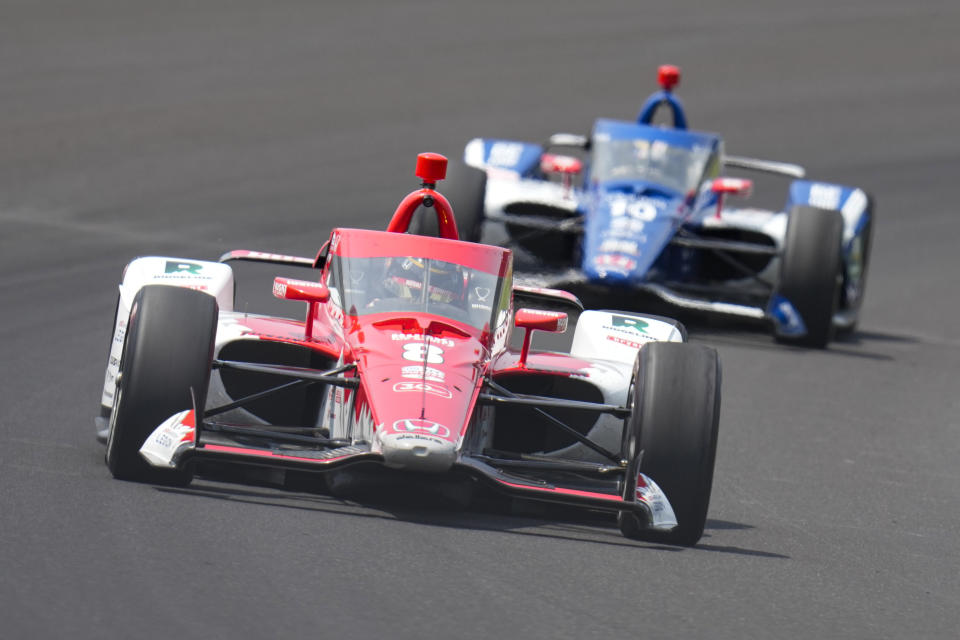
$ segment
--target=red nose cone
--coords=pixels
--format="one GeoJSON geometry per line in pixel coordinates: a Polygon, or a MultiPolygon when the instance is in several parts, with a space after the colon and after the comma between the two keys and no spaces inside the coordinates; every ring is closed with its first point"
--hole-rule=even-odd
{"type": "Polygon", "coordinates": [[[672,65],[661,65],[658,69],[658,82],[664,90],[669,91],[680,82],[680,71],[679,67],[672,65]]]}
{"type": "Polygon", "coordinates": [[[420,178],[425,182],[431,183],[435,183],[445,178],[447,163],[447,158],[439,154],[430,152],[418,154],[415,175],[420,178]]]}

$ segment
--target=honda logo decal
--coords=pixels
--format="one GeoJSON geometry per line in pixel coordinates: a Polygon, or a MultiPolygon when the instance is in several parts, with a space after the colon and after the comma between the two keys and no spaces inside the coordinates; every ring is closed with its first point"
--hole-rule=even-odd
{"type": "Polygon", "coordinates": [[[425,433],[446,439],[450,437],[450,430],[441,424],[430,421],[419,419],[402,419],[396,421],[393,425],[393,430],[397,432],[414,432],[425,433]]]}

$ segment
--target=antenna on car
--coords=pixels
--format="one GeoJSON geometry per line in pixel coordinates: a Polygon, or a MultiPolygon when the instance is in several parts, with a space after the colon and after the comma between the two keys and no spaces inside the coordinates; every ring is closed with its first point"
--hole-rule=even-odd
{"type": "Polygon", "coordinates": [[[418,207],[434,208],[438,217],[439,237],[458,240],[459,236],[451,205],[444,196],[435,190],[436,183],[445,178],[447,166],[447,158],[437,153],[422,153],[418,155],[415,175],[421,179],[421,189],[410,193],[401,202],[395,212],[387,228],[388,232],[404,233],[408,231],[411,220],[418,207]]]}

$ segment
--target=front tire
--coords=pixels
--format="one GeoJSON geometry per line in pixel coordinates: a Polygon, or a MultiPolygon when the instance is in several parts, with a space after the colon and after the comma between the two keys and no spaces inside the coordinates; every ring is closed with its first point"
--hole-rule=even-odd
{"type": "Polygon", "coordinates": [[[204,292],[163,285],[148,285],[139,290],[131,308],[110,421],[106,455],[106,464],[116,479],[173,484],[188,484],[191,478],[189,471],[159,469],[151,466],[140,456],[139,449],[156,427],[173,414],[195,406],[202,411],[205,403],[213,355],[218,313],[216,299],[204,292]]]}
{"type": "Polygon", "coordinates": [[[700,345],[664,342],[646,344],[638,353],[630,401],[633,409],[625,424],[623,451],[629,461],[623,495],[625,500],[634,501],[638,471],[652,479],[663,491],[674,510],[678,524],[672,531],[665,532],[646,529],[632,513],[622,512],[619,518],[620,530],[627,538],[685,546],[694,546],[703,535],[711,492],[719,428],[721,372],[717,353],[714,349],[700,345]]]}
{"type": "MultiPolygon", "coordinates": [[[[449,201],[453,210],[460,239],[465,241],[479,242],[482,234],[482,224],[484,215],[487,175],[485,171],[468,165],[462,162],[451,161],[448,162],[447,177],[437,188],[449,201]]],[[[435,210],[419,207],[409,228],[409,233],[435,237],[440,233],[435,210]]]]}
{"type": "Polygon", "coordinates": [[[875,225],[876,207],[872,197],[868,196],[867,209],[870,213],[870,217],[863,228],[853,238],[847,252],[847,256],[844,260],[844,266],[845,272],[841,292],[840,309],[842,313],[848,316],[851,320],[845,325],[837,326],[836,331],[838,335],[846,336],[852,334],[856,329],[859,322],[859,314],[864,298],[867,282],[872,244],[873,229],[875,225]]]}
{"type": "Polygon", "coordinates": [[[799,314],[807,331],[799,337],[776,332],[774,337],[782,342],[817,348],[824,348],[834,336],[833,317],[838,307],[842,277],[842,259],[843,219],[840,211],[821,209],[808,206],[796,206],[790,211],[780,269],[780,278],[776,293],[790,302],[799,314]]]}

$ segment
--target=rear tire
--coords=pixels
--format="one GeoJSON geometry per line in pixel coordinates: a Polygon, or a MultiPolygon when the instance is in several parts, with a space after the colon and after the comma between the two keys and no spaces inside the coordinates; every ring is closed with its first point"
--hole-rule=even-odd
{"type": "MultiPolygon", "coordinates": [[[[482,234],[487,176],[485,171],[459,162],[449,161],[446,179],[438,185],[437,190],[445,196],[451,204],[461,240],[479,243],[482,234]]],[[[409,228],[409,233],[435,237],[439,235],[439,228],[435,210],[419,207],[409,228]]]]}
{"type": "Polygon", "coordinates": [[[110,423],[105,462],[116,479],[169,484],[188,484],[193,476],[189,471],[160,469],[147,464],[138,451],[152,431],[173,414],[194,406],[203,411],[208,386],[217,324],[218,310],[215,298],[203,292],[164,285],[148,285],[139,290],[131,307],[110,423]]]}
{"type": "Polygon", "coordinates": [[[824,348],[834,336],[833,317],[838,307],[842,277],[842,257],[843,219],[840,211],[821,209],[808,206],[796,206],[790,211],[780,269],[780,278],[776,293],[788,300],[800,315],[807,330],[804,336],[793,336],[775,333],[776,339],[781,342],[817,348],[824,348]]]}
{"type": "Polygon", "coordinates": [[[713,348],[685,343],[650,343],[639,349],[630,401],[633,409],[625,424],[623,449],[626,459],[630,460],[624,485],[624,500],[634,500],[638,470],[648,476],[661,488],[674,510],[678,524],[672,531],[664,532],[646,529],[633,513],[621,512],[619,522],[622,535],[632,539],[685,546],[694,546],[703,535],[712,487],[717,444],[720,408],[721,372],[717,353],[713,348]]]}

